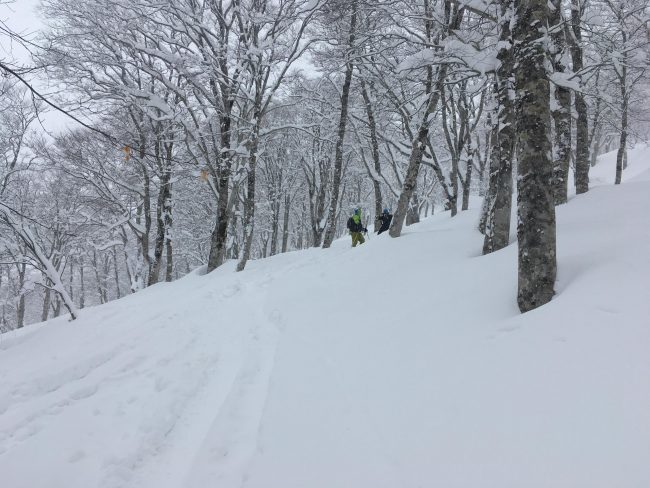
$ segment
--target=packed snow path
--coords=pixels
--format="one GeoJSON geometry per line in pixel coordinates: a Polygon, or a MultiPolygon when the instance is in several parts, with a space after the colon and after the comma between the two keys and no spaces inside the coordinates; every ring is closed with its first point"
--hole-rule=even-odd
{"type": "MultiPolygon", "coordinates": [[[[232,262],[208,276],[195,273],[175,283],[159,285],[107,305],[84,310],[76,323],[60,319],[0,338],[0,485],[10,488],[150,488],[245,487],[250,488],[443,487],[638,488],[650,486],[650,286],[650,178],[647,149],[631,153],[628,181],[619,187],[601,186],[558,209],[558,294],[549,305],[522,316],[516,309],[516,247],[481,258],[481,237],[474,229],[478,213],[470,210],[451,220],[445,213],[408,228],[402,238],[375,237],[359,248],[349,249],[349,238],[337,241],[331,250],[312,249],[252,262],[244,273],[235,273],[232,262]]],[[[593,182],[611,170],[611,160],[593,171],[593,182]]]]}

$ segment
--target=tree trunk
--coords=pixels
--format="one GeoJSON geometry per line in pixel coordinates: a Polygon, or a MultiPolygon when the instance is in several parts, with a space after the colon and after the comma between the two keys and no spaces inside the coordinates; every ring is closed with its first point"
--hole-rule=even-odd
{"type": "Polygon", "coordinates": [[[258,86],[256,100],[255,99],[254,118],[255,123],[251,137],[251,142],[249,148],[249,157],[247,175],[247,191],[246,200],[244,204],[244,245],[242,257],[237,266],[237,271],[243,271],[251,255],[252,244],[254,232],[255,216],[256,175],[257,159],[257,155],[259,140],[259,136],[261,125],[261,87],[258,86]]]}
{"type": "MultiPolygon", "coordinates": [[[[589,136],[590,158],[590,166],[592,167],[596,165],[597,161],[597,157],[600,152],[601,144],[602,146],[601,124],[602,102],[602,97],[597,97],[591,127],[591,131],[589,136]]],[[[597,70],[594,84],[598,87],[599,85],[600,70],[597,70]]]]}
{"type": "Polygon", "coordinates": [[[120,282],[119,277],[118,265],[117,252],[117,248],[113,246],[113,256],[114,272],[114,276],[116,287],[116,297],[117,299],[121,298],[120,282]]]}
{"type": "Polygon", "coordinates": [[[463,186],[462,202],[462,206],[461,210],[464,211],[468,210],[469,206],[469,201],[471,185],[473,169],[473,150],[468,151],[468,156],[466,172],[465,178],[463,186]]]}
{"type": "MultiPolygon", "coordinates": [[[[579,194],[587,192],[589,188],[589,171],[590,167],[589,148],[588,115],[586,100],[582,92],[583,87],[582,82],[582,76],[578,74],[577,79],[580,85],[580,89],[575,91],[574,100],[575,108],[577,116],[576,127],[576,149],[575,172],[575,181],[576,193],[579,194]]],[[[580,73],[583,68],[583,56],[581,28],[582,18],[582,0],[571,0],[571,28],[573,32],[571,53],[573,65],[573,72],[580,73]]]]}
{"type": "Polygon", "coordinates": [[[18,271],[18,277],[19,297],[17,309],[17,328],[22,328],[25,324],[24,325],[26,303],[25,302],[24,286],[26,271],[26,263],[21,263],[23,264],[17,265],[18,271]]]}
{"type": "Polygon", "coordinates": [[[447,69],[447,65],[440,65],[438,73],[438,77],[435,89],[430,93],[426,111],[421,122],[416,136],[412,142],[411,153],[409,159],[409,163],[395,211],[389,233],[390,237],[399,237],[401,233],[408,210],[409,205],[416,186],[419,169],[427,144],[430,122],[430,116],[435,110],[439,101],[447,69]]]}
{"type": "Polygon", "coordinates": [[[256,182],[256,155],[252,151],[249,161],[249,167],[247,177],[247,196],[244,205],[244,245],[242,257],[237,266],[237,271],[242,271],[250,258],[254,229],[255,190],[256,182]]]}
{"type": "MultiPolygon", "coordinates": [[[[555,155],[553,175],[554,199],[555,205],[567,203],[568,177],[571,155],[571,93],[569,89],[561,86],[555,86],[556,109],[552,113],[555,130],[555,155]]],[[[566,49],[566,32],[562,27],[564,18],[561,14],[562,6],[561,0],[553,0],[553,7],[551,15],[551,24],[556,29],[552,37],[554,45],[554,70],[558,73],[563,73],[567,70],[562,61],[563,56],[566,49]]]]}
{"type": "Polygon", "coordinates": [[[168,146],[165,160],[161,161],[163,158],[160,152],[160,142],[156,146],[156,157],[159,162],[160,176],[160,185],[157,202],[156,213],[156,236],[153,260],[148,278],[148,285],[151,286],[159,281],[164,249],[169,230],[166,226],[170,220],[172,208],[171,207],[171,167],[169,160],[171,157],[171,150],[168,146]]]}
{"type": "Polygon", "coordinates": [[[171,237],[168,236],[166,240],[166,263],[165,282],[171,282],[173,278],[173,249],[171,237]]]}
{"type": "Polygon", "coordinates": [[[80,289],[79,308],[82,309],[85,307],[85,291],[84,268],[84,262],[83,258],[80,258],[79,262],[80,284],[80,289]]]}
{"type": "Polygon", "coordinates": [[[99,270],[99,263],[98,263],[96,251],[93,250],[93,268],[95,272],[95,275],[99,299],[101,304],[107,303],[107,297],[106,290],[104,285],[104,281],[101,276],[99,270]]]}
{"type": "Polygon", "coordinates": [[[452,197],[449,201],[450,206],[451,216],[452,217],[456,216],[458,212],[458,199],[459,189],[458,182],[459,170],[458,163],[459,163],[457,158],[452,158],[452,168],[450,176],[451,187],[452,193],[452,197]]]}
{"type": "Polygon", "coordinates": [[[420,223],[419,212],[419,200],[417,192],[414,192],[408,209],[406,218],[405,222],[406,226],[409,226],[416,223],[420,223]]]}
{"type": "Polygon", "coordinates": [[[61,310],[61,300],[58,294],[56,297],[54,308],[53,311],[54,318],[55,318],[59,317],[61,310]]]}
{"type": "MultiPolygon", "coordinates": [[[[426,108],[419,126],[416,136],[412,141],[409,162],[396,209],[389,232],[390,237],[399,237],[401,233],[408,210],[409,204],[416,186],[419,170],[426,147],[431,121],[431,116],[435,111],[439,102],[441,93],[444,88],[444,81],[446,77],[448,64],[441,64],[438,69],[437,77],[434,89],[430,91],[426,108]]],[[[464,9],[460,8],[450,15],[448,30],[455,30],[459,28],[464,14],[464,9]]],[[[453,8],[450,1],[445,0],[445,9],[450,12],[453,8]]]]}
{"type": "MultiPolygon", "coordinates": [[[[491,133],[490,142],[493,146],[490,152],[488,161],[486,163],[488,174],[488,180],[482,204],[481,213],[478,225],[478,231],[485,236],[486,232],[488,219],[490,213],[493,209],[498,187],[498,164],[496,156],[497,147],[496,146],[497,137],[500,127],[498,123],[492,123],[493,118],[488,113],[488,124],[491,128],[491,133]]],[[[499,120],[499,111],[497,108],[494,120],[499,120]]],[[[498,93],[498,87],[495,80],[495,93],[498,93]]],[[[485,249],[483,254],[486,254],[485,249]]]]}
{"type": "Polygon", "coordinates": [[[232,160],[232,156],[230,147],[231,143],[232,109],[234,102],[234,96],[231,101],[229,94],[223,94],[225,108],[220,118],[221,146],[220,150],[217,155],[218,172],[214,179],[216,184],[218,195],[216,221],[211,237],[210,248],[207,271],[211,272],[223,263],[225,259],[229,219],[230,218],[229,191],[232,160]],[[227,156],[222,156],[222,152],[226,152],[227,156]]]}
{"type": "Polygon", "coordinates": [[[381,168],[376,123],[373,111],[371,100],[366,87],[365,80],[360,79],[361,89],[367,116],[370,135],[373,162],[375,175],[372,175],[372,180],[375,199],[375,228],[378,229],[379,219],[383,210],[383,201],[381,191],[381,186],[378,177],[381,173],[381,168]]]}
{"type": "MultiPolygon", "coordinates": [[[[151,257],[149,251],[149,241],[151,226],[151,203],[150,180],[148,172],[143,163],[144,189],[144,204],[143,204],[145,227],[145,231],[141,237],[141,251],[144,268],[142,271],[142,282],[148,278],[151,271],[151,257]]],[[[142,286],[146,286],[146,281],[142,286]]],[[[141,157],[144,158],[144,153],[141,157]]]]}
{"type": "Polygon", "coordinates": [[[280,220],[280,210],[281,206],[280,199],[280,192],[276,190],[273,192],[272,205],[271,204],[272,212],[272,223],[271,246],[270,255],[272,256],[277,254],[280,220]]]}
{"type": "Polygon", "coordinates": [[[538,27],[548,25],[549,9],[547,0],[523,0],[516,3],[516,19],[514,36],[516,53],[515,80],[517,106],[518,160],[518,295],[517,300],[521,312],[532,310],[550,301],[553,296],[556,273],[556,245],[555,212],[552,184],[553,166],[549,130],[551,121],[550,112],[550,87],[545,62],[547,55],[542,33],[538,27]]]}
{"type": "Polygon", "coordinates": [[[207,271],[211,272],[223,263],[225,258],[228,222],[229,218],[228,212],[229,190],[229,173],[224,170],[221,175],[217,178],[218,194],[217,210],[215,226],[211,235],[211,243],[207,271]]]}
{"type": "Polygon", "coordinates": [[[290,206],[291,202],[290,195],[286,193],[284,203],[283,227],[281,252],[286,253],[288,248],[289,228],[290,206]]]}
{"type": "Polygon", "coordinates": [[[622,99],[621,134],[620,132],[619,147],[617,152],[615,184],[620,184],[622,180],[622,174],[623,170],[626,165],[627,140],[628,122],[628,96],[626,84],[627,82],[627,67],[624,61],[622,68],[622,76],[620,82],[620,86],[622,99]]]}
{"type": "MultiPolygon", "coordinates": [[[[44,297],[41,317],[41,321],[44,322],[48,319],[50,306],[51,296],[51,291],[49,287],[44,289],[44,297]]],[[[46,280],[46,286],[47,284],[47,278],[43,279],[46,280]]]]}
{"type": "Polygon", "coordinates": [[[510,237],[510,228],[512,201],[512,163],[515,146],[515,118],[513,102],[510,95],[513,90],[511,79],[514,66],[512,35],[510,28],[510,13],[514,5],[512,0],[503,0],[501,13],[502,17],[500,39],[502,47],[498,54],[500,65],[496,75],[495,86],[497,101],[497,113],[494,118],[495,124],[491,139],[492,148],[490,156],[489,175],[489,184],[485,202],[485,220],[483,254],[488,254],[508,246],[510,237]]]}
{"type": "Polygon", "coordinates": [[[335,151],[334,170],[327,224],[322,247],[329,248],[335,237],[337,228],[338,204],[340,193],[340,189],[342,177],[343,147],[346,129],[348,114],[349,96],[353,70],[353,66],[354,46],[356,33],[357,11],[357,1],[353,0],[347,46],[346,61],[346,67],[341,99],[341,107],[335,151]]]}

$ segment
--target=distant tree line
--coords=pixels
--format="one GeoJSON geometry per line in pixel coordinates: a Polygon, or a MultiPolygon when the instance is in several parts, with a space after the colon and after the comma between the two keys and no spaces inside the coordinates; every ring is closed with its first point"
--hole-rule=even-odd
{"type": "MultiPolygon", "coordinates": [[[[372,222],[385,206],[395,210],[390,236],[399,238],[404,227],[443,209],[453,216],[469,208],[473,197],[483,198],[479,230],[484,234],[484,255],[509,245],[513,199],[516,192],[519,275],[518,306],[523,313],[551,300],[556,273],[555,206],[566,203],[570,184],[578,194],[589,190],[589,170],[600,153],[618,148],[616,182],[620,184],[629,142],[644,139],[648,56],[648,0],[543,0],[476,2],[449,0],[94,0],[43,0],[40,8],[47,28],[29,43],[34,66],[20,68],[10,59],[0,59],[0,69],[6,75],[0,86],[0,329],[8,330],[64,313],[76,316],[85,306],[106,302],[163,281],[171,281],[204,264],[209,272],[233,259],[241,272],[249,260],[309,247],[327,247],[344,232],[349,210],[361,206],[372,222]],[[49,105],[61,108],[85,124],[53,135],[44,134],[37,118],[49,105]],[[61,95],[40,96],[29,80],[33,70],[47,77],[61,95]]],[[[13,39],[17,35],[5,29],[0,35],[13,39]]]]}

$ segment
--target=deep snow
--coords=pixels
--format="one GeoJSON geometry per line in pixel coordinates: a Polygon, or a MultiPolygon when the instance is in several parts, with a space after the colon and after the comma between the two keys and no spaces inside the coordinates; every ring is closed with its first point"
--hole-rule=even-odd
{"type": "Polygon", "coordinates": [[[159,285],[106,305],[83,310],[79,320],[71,323],[62,318],[0,337],[0,485],[4,488],[200,488],[207,487],[286,488],[409,487],[480,488],[648,488],[650,480],[650,148],[631,149],[624,185],[613,187],[613,154],[603,156],[590,175],[595,188],[558,209],[558,293],[549,305],[521,316],[516,309],[516,243],[490,256],[479,256],[483,237],[474,230],[478,212],[472,209],[451,220],[446,212],[409,227],[400,239],[373,236],[364,246],[351,250],[348,237],[337,241],[330,250],[311,249],[252,262],[244,273],[235,273],[233,262],[204,277],[198,271],[174,283],[159,285]]]}

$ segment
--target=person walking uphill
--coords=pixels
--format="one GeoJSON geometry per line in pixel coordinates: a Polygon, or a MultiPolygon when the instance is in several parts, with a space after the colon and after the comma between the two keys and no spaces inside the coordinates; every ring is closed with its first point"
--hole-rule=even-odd
{"type": "Polygon", "coordinates": [[[354,247],[358,244],[363,244],[365,240],[362,233],[368,231],[363,225],[361,221],[361,209],[357,208],[352,216],[348,220],[347,227],[350,232],[352,239],[352,247],[354,247]]]}
{"type": "Polygon", "coordinates": [[[379,224],[380,222],[380,227],[377,233],[380,234],[385,231],[389,230],[390,226],[393,216],[386,207],[383,211],[382,215],[377,218],[379,224]]]}

